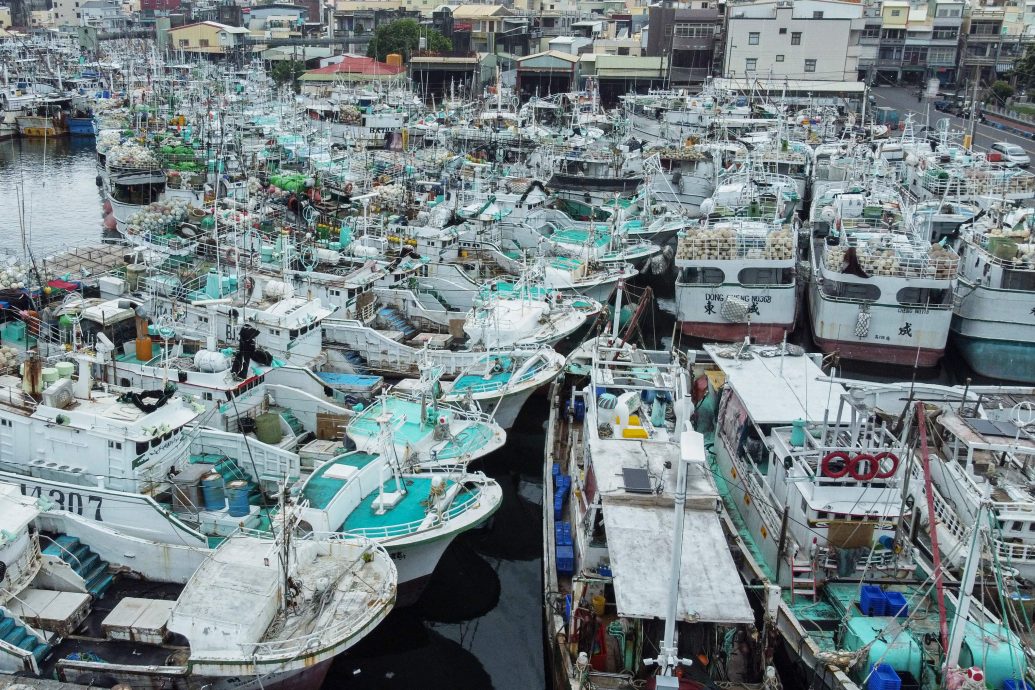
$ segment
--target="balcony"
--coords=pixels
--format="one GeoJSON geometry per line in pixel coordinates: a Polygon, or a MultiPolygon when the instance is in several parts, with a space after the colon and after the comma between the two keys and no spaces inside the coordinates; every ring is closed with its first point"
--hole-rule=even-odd
{"type": "Polygon", "coordinates": [[[998,43],[1003,37],[998,33],[992,34],[978,33],[980,34],[968,33],[965,40],[969,43],[998,43]]]}

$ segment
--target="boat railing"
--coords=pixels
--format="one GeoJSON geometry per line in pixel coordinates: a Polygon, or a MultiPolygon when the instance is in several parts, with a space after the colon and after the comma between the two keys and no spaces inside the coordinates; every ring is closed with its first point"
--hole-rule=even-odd
{"type": "Polygon", "coordinates": [[[1035,174],[1018,168],[943,166],[933,164],[920,173],[920,184],[928,191],[939,194],[949,191],[965,196],[982,195],[1030,195],[1035,193],[1035,174]]]}
{"type": "Polygon", "coordinates": [[[842,244],[825,246],[823,257],[824,269],[834,273],[844,273],[847,267],[848,249],[854,248],[859,267],[870,277],[920,278],[934,280],[954,280],[959,269],[959,257],[953,250],[936,245],[928,245],[924,242],[918,242],[909,236],[900,235],[897,237],[908,238],[907,243],[857,242],[854,247],[848,247],[842,244]]]}
{"type": "Polygon", "coordinates": [[[439,512],[430,509],[422,518],[399,524],[350,529],[343,534],[348,535],[359,536],[371,539],[384,539],[409,535],[421,530],[430,515],[434,516],[425,529],[439,529],[454,519],[473,509],[480,507],[481,503],[474,495],[470,499],[455,503],[445,510],[439,512]]]}
{"type": "Polygon", "coordinates": [[[677,234],[677,245],[675,259],[680,260],[728,260],[749,259],[783,261],[794,259],[797,236],[790,228],[783,229],[778,226],[761,233],[741,232],[734,228],[719,227],[681,230],[677,234]]]}
{"type": "MultiPolygon", "coordinates": [[[[934,493],[934,510],[938,525],[946,530],[960,543],[966,543],[970,536],[971,527],[961,522],[955,511],[935,488],[934,493]]],[[[997,556],[1005,565],[1010,566],[1022,563],[1029,564],[1035,564],[1035,543],[1006,541],[998,536],[993,536],[997,556]]],[[[1032,507],[1026,505],[1025,512],[1035,512],[1032,507]]],[[[1005,504],[992,504],[998,508],[1005,504]]]]}
{"type": "MultiPolygon", "coordinates": [[[[999,236],[984,234],[980,235],[980,242],[968,242],[968,244],[981,254],[986,263],[993,264],[1014,271],[1035,271],[1035,264],[1030,260],[1026,262],[1013,258],[1002,258],[988,249],[992,246],[989,242],[991,238],[1008,239],[1015,239],[1004,236],[999,236]]],[[[1023,242],[1018,242],[1018,244],[1023,244],[1023,242]]]]}

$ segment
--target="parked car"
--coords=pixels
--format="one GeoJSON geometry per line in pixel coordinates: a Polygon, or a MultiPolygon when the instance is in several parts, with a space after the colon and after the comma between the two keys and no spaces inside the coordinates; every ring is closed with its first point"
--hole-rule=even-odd
{"type": "Polygon", "coordinates": [[[1018,145],[1007,142],[996,142],[990,146],[990,152],[999,153],[1005,162],[1013,164],[1026,169],[1030,164],[1030,158],[1025,149],[1018,145]]]}
{"type": "Polygon", "coordinates": [[[933,101],[933,105],[936,110],[942,112],[950,112],[951,114],[954,105],[952,101],[943,99],[933,101]]]}

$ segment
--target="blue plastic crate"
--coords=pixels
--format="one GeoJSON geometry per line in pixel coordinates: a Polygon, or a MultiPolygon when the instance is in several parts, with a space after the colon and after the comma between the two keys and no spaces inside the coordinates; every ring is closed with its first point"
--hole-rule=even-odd
{"type": "Polygon", "coordinates": [[[551,473],[554,484],[556,486],[557,479],[560,474],[560,468],[558,463],[553,463],[551,469],[551,473]]]}
{"type": "Polygon", "coordinates": [[[564,506],[563,496],[555,495],[554,500],[554,518],[555,522],[561,521],[563,514],[563,504],[564,506]]]}
{"type": "Polygon", "coordinates": [[[600,565],[597,569],[598,574],[602,576],[608,577],[612,577],[613,575],[612,571],[610,567],[606,565],[600,565]]]}
{"type": "Polygon", "coordinates": [[[886,664],[877,664],[873,668],[867,683],[867,690],[901,690],[902,682],[897,672],[890,666],[886,664]]]}
{"type": "Polygon", "coordinates": [[[863,585],[861,588],[859,604],[860,609],[864,615],[873,616],[881,616],[886,615],[887,609],[887,597],[885,592],[877,585],[863,585]]]}
{"type": "Polygon", "coordinates": [[[1023,680],[1011,679],[1007,679],[1003,681],[1002,690],[1033,690],[1032,686],[1023,680]]]}
{"type": "Polygon", "coordinates": [[[908,617],[909,613],[909,609],[907,601],[905,597],[902,593],[894,591],[885,591],[885,615],[900,617],[908,617]]]}
{"type": "Polygon", "coordinates": [[[567,522],[562,521],[555,523],[555,543],[558,545],[571,545],[572,543],[571,525],[567,522]]]}
{"type": "Polygon", "coordinates": [[[574,553],[572,545],[566,546],[558,546],[556,549],[556,567],[559,574],[573,575],[574,570],[574,553]]]}

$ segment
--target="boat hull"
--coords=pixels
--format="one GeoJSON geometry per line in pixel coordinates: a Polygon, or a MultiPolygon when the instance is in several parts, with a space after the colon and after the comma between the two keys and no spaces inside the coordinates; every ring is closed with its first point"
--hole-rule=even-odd
{"type": "Polygon", "coordinates": [[[944,348],[919,348],[821,338],[814,335],[813,340],[824,354],[836,353],[844,359],[904,366],[935,367],[944,355],[944,348]]]}
{"type": "Polygon", "coordinates": [[[982,376],[1019,383],[1035,384],[1035,343],[1018,341],[989,339],[966,336],[958,332],[953,332],[953,342],[970,368],[982,376]]]}
{"type": "Polygon", "coordinates": [[[160,673],[151,673],[143,669],[137,671],[129,666],[122,666],[114,671],[106,665],[97,671],[75,668],[58,672],[62,680],[69,682],[96,682],[98,675],[137,690],[167,690],[171,688],[190,690],[308,690],[322,687],[333,661],[332,657],[311,666],[284,672],[274,672],[261,678],[251,675],[221,677],[181,675],[172,676],[160,673]]]}
{"type": "Polygon", "coordinates": [[[774,344],[782,342],[786,335],[793,332],[795,327],[794,320],[786,323],[723,323],[701,322],[682,322],[680,326],[683,334],[692,337],[711,342],[738,342],[749,336],[755,344],[774,344]]]}
{"type": "Polygon", "coordinates": [[[93,137],[95,134],[93,122],[93,118],[73,118],[68,118],[68,128],[70,135],[75,136],[93,137]]]}

